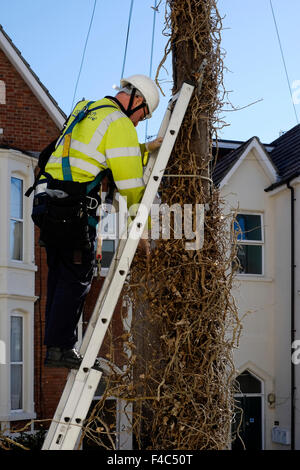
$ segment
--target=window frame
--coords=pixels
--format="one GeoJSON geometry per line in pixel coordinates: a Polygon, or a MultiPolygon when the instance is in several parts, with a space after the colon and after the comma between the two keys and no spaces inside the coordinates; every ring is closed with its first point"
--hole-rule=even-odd
{"type": "MultiPolygon", "coordinates": [[[[235,223],[238,215],[251,216],[251,215],[260,217],[261,236],[261,240],[240,240],[236,239],[237,247],[240,245],[257,246],[262,246],[261,255],[261,267],[262,265],[261,273],[248,273],[238,272],[235,274],[239,276],[260,277],[260,278],[265,276],[265,245],[264,222],[264,213],[260,212],[239,211],[236,215],[234,221],[235,223]]],[[[235,228],[234,231],[235,233],[235,228]]]]}
{"type": "MultiPolygon", "coordinates": [[[[118,247],[119,240],[118,236],[119,232],[119,221],[118,212],[113,209],[111,213],[106,213],[101,204],[98,210],[99,222],[97,226],[96,233],[95,245],[95,249],[97,249],[97,242],[98,230],[100,230],[102,243],[105,241],[112,241],[114,244],[114,249],[112,253],[112,261],[113,259],[118,247]],[[112,234],[109,230],[107,232],[103,230],[103,224],[106,217],[108,220],[109,226],[112,230],[112,234]]],[[[106,277],[109,271],[110,265],[105,267],[101,265],[101,269],[100,274],[101,277],[106,277]]],[[[106,192],[103,191],[101,194],[101,197],[103,201],[105,200],[106,192]]],[[[102,257],[103,255],[103,246],[102,248],[102,257]]]]}
{"type": "Polygon", "coordinates": [[[24,358],[25,348],[24,341],[25,337],[24,333],[25,327],[25,317],[22,313],[16,312],[12,312],[10,316],[10,370],[10,395],[9,393],[10,404],[9,409],[11,414],[16,413],[24,413],[24,388],[25,384],[24,379],[24,373],[25,363],[24,358]],[[12,317],[22,318],[22,330],[21,334],[22,348],[22,361],[12,361],[11,353],[12,351],[11,335],[12,331],[12,317]],[[22,386],[21,395],[21,402],[22,408],[12,408],[12,389],[11,385],[12,375],[12,365],[22,365],[22,375],[21,388],[22,386]]]}
{"type": "Polygon", "coordinates": [[[24,196],[23,192],[24,188],[24,178],[23,178],[18,175],[11,174],[10,177],[10,199],[9,220],[9,258],[11,262],[22,263],[24,263],[24,228],[25,230],[24,221],[24,196]],[[11,211],[11,197],[12,183],[12,179],[20,180],[22,183],[22,189],[21,193],[22,201],[22,218],[17,218],[12,216],[11,211]],[[21,259],[17,259],[12,257],[11,254],[12,245],[11,230],[11,221],[20,222],[22,225],[21,250],[21,259]]]}

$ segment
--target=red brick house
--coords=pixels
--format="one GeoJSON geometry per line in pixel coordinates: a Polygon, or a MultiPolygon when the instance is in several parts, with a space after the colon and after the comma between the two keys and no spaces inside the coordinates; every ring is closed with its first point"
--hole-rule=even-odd
{"type": "MultiPolygon", "coordinates": [[[[0,414],[1,429],[13,429],[28,421],[52,418],[65,383],[68,371],[64,369],[47,369],[43,366],[45,351],[43,344],[44,318],[47,288],[47,269],[45,249],[38,245],[39,235],[31,220],[32,197],[24,197],[25,190],[32,185],[38,156],[41,150],[58,136],[66,118],[64,113],[25,60],[0,25],[0,195],[1,199],[0,214],[1,219],[0,234],[0,414]]],[[[87,322],[103,280],[95,280],[87,301],[83,321],[78,329],[87,322]]],[[[120,315],[122,301],[120,301],[114,319],[115,329],[119,335],[122,331],[120,315]]],[[[101,355],[105,358],[105,347],[101,355]]]]}

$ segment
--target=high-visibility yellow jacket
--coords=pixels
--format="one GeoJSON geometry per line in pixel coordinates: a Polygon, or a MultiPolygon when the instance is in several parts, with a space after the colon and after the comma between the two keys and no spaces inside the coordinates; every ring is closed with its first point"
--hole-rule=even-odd
{"type": "MultiPolygon", "coordinates": [[[[111,169],[116,186],[121,195],[127,197],[127,208],[141,201],[145,188],[143,177],[142,155],[145,150],[145,144],[139,144],[136,130],[132,122],[121,110],[115,102],[106,98],[94,102],[90,107],[90,111],[98,106],[107,105],[114,107],[106,107],[92,111],[80,122],[73,129],[69,153],[69,159],[73,181],[80,182],[91,182],[99,172],[107,168],[111,169]]],[[[62,138],[58,146],[50,158],[44,170],[55,179],[63,180],[62,161],[64,138],[62,138]]],[[[67,124],[66,129],[78,113],[89,101],[81,101],[77,105],[67,124]]]]}

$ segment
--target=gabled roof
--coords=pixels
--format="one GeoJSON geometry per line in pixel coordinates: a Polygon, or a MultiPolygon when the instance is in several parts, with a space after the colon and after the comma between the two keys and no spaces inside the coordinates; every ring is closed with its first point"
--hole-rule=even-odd
{"type": "MultiPolygon", "coordinates": [[[[236,141],[232,141],[232,150],[224,154],[221,153],[213,170],[213,179],[215,184],[221,186],[226,182],[237,168],[250,149],[249,145],[256,139],[256,149],[259,145],[273,167],[275,172],[273,176],[275,180],[265,191],[269,191],[279,186],[284,184],[300,175],[300,123],[269,144],[262,144],[257,137],[253,137],[244,143],[240,143],[236,141]]],[[[231,141],[226,141],[229,149],[231,141]]]]}
{"type": "Polygon", "coordinates": [[[248,145],[250,141],[249,139],[248,141],[235,148],[225,155],[219,158],[213,170],[213,180],[215,185],[219,185],[223,179],[236,163],[248,145]]]}
{"type": "Polygon", "coordinates": [[[42,83],[26,61],[19,50],[18,50],[0,24],[0,47],[7,57],[32,91],[41,104],[48,113],[58,127],[61,128],[66,120],[66,115],[59,107],[57,103],[46,88],[42,83]]]}
{"type": "Polygon", "coordinates": [[[274,189],[275,187],[285,183],[300,175],[300,123],[275,140],[270,144],[275,147],[270,154],[270,156],[278,169],[279,175],[279,181],[271,186],[268,190],[274,189]]]}
{"type": "Polygon", "coordinates": [[[273,161],[271,160],[270,155],[266,150],[264,145],[260,141],[258,137],[254,136],[247,141],[224,156],[218,159],[214,169],[213,170],[213,180],[216,185],[221,187],[226,184],[232,175],[236,170],[252,149],[254,150],[259,162],[274,183],[278,177],[278,170],[273,161]]]}

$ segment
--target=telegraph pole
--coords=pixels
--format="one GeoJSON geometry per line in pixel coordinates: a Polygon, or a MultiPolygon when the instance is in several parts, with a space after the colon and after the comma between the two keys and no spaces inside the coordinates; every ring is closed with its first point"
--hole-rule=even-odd
{"type": "Polygon", "coordinates": [[[193,206],[193,223],[195,219],[195,207],[202,204],[205,208],[205,228],[203,247],[187,251],[184,237],[157,241],[151,259],[150,266],[146,269],[141,259],[131,274],[133,285],[139,285],[140,278],[144,280],[145,295],[142,301],[141,288],[135,295],[137,302],[147,306],[139,323],[146,330],[139,337],[145,339],[143,353],[137,361],[136,388],[140,405],[139,414],[142,418],[141,439],[148,449],[219,450],[227,448],[230,437],[230,427],[233,405],[232,383],[233,367],[231,355],[233,342],[229,341],[226,327],[230,321],[233,326],[237,317],[230,294],[232,277],[227,275],[231,260],[229,254],[231,245],[226,242],[229,232],[220,207],[218,189],[214,187],[211,177],[213,138],[216,134],[217,114],[220,109],[219,90],[222,79],[222,60],[220,50],[221,19],[216,6],[216,0],[166,0],[167,22],[169,29],[169,40],[165,55],[158,69],[156,78],[168,53],[172,51],[173,71],[173,95],[177,93],[184,82],[191,82],[195,88],[165,172],[160,190],[161,201],[170,208],[174,204],[183,208],[187,205],[193,206]]]}

